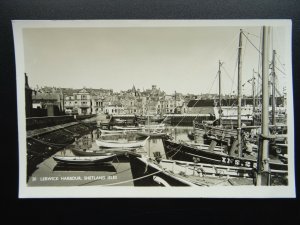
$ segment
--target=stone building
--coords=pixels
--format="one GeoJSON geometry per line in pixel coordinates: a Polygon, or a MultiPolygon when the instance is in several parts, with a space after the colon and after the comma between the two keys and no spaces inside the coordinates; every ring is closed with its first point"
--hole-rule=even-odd
{"type": "Polygon", "coordinates": [[[72,113],[81,115],[85,115],[92,114],[92,99],[90,93],[84,88],[75,94],[74,92],[72,96],[65,96],[64,107],[65,107],[65,111],[72,111],[72,113]]]}
{"type": "Polygon", "coordinates": [[[25,74],[25,105],[26,117],[31,117],[32,111],[32,94],[33,90],[29,87],[28,81],[28,77],[26,73],[25,74]]]}

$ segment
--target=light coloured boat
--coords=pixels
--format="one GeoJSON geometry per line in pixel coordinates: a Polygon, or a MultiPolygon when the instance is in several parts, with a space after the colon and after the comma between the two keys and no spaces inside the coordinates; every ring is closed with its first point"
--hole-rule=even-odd
{"type": "Polygon", "coordinates": [[[103,163],[107,163],[112,162],[115,156],[115,154],[111,154],[113,155],[101,156],[53,156],[53,159],[58,163],[72,165],[91,165],[103,163]]]}
{"type": "Polygon", "coordinates": [[[111,148],[133,148],[144,147],[146,143],[149,138],[149,135],[145,140],[141,141],[131,141],[123,142],[125,141],[119,142],[107,140],[96,140],[96,144],[100,147],[111,148]]]}
{"type": "Polygon", "coordinates": [[[127,126],[129,127],[115,126],[113,127],[117,130],[133,131],[137,130],[141,130],[143,128],[141,127],[132,127],[134,126],[131,127],[127,126]]]}
{"type": "Polygon", "coordinates": [[[139,132],[138,130],[137,134],[141,136],[145,136],[156,137],[158,138],[167,136],[167,133],[160,131],[162,130],[158,130],[156,131],[154,130],[149,132],[147,131],[141,131],[139,132]]]}
{"type": "Polygon", "coordinates": [[[97,150],[85,150],[85,151],[81,149],[77,149],[73,148],[72,150],[71,148],[72,153],[77,156],[111,156],[114,154],[110,152],[109,153],[97,150]]]}
{"type": "Polygon", "coordinates": [[[98,130],[102,133],[100,134],[123,134],[127,131],[123,130],[106,130],[100,129],[98,130]]]}

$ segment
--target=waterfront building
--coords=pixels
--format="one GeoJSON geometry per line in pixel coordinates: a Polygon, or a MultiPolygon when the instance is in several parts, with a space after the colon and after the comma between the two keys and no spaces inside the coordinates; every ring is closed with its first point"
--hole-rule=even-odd
{"type": "Polygon", "coordinates": [[[28,77],[26,73],[25,74],[25,105],[26,117],[31,117],[32,111],[32,94],[33,90],[29,87],[28,81],[28,77]]]}
{"type": "Polygon", "coordinates": [[[92,102],[90,93],[84,88],[75,94],[74,92],[72,96],[65,96],[64,107],[65,105],[65,110],[69,111],[72,110],[72,113],[81,115],[85,115],[92,114],[92,102]]]}
{"type": "Polygon", "coordinates": [[[104,109],[104,113],[107,114],[112,115],[116,115],[125,114],[124,111],[124,107],[121,105],[108,105],[110,106],[105,106],[104,109]]]}

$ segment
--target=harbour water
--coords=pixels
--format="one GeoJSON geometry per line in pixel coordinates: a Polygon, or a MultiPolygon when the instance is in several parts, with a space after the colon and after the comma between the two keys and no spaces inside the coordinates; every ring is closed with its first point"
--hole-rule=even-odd
{"type": "MultiPolygon", "coordinates": [[[[105,139],[116,140],[126,139],[129,140],[141,140],[146,137],[140,137],[135,133],[129,133],[118,135],[114,135],[100,136],[99,130],[95,129],[89,134],[82,137],[70,145],[51,156],[38,165],[37,168],[29,178],[28,182],[28,186],[89,186],[93,185],[108,186],[133,186],[132,175],[129,160],[126,154],[117,155],[112,163],[102,164],[94,166],[64,166],[57,164],[53,157],[54,155],[63,156],[74,156],[71,148],[77,148],[89,150],[101,150],[96,144],[95,140],[99,138],[105,139]]],[[[153,152],[159,152],[163,159],[166,157],[161,138],[152,138],[147,140],[147,142],[145,146],[136,150],[137,153],[153,156],[153,152]]],[[[170,127],[166,127],[166,132],[172,135],[176,140],[189,141],[187,134],[194,128],[190,127],[170,127]]],[[[102,149],[104,153],[108,151],[103,149],[102,149]]]]}

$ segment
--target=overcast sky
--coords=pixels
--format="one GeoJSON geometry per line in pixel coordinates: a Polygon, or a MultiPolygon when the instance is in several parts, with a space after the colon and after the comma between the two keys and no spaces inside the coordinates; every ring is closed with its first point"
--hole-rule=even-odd
{"type": "MultiPolygon", "coordinates": [[[[242,28],[256,47],[259,48],[261,27],[163,27],[158,28],[148,27],[144,28],[132,27],[130,28],[26,28],[23,33],[24,41],[25,70],[29,78],[29,85],[33,88],[40,86],[51,86],[71,88],[108,88],[117,91],[130,89],[133,85],[141,90],[150,88],[153,83],[170,95],[175,92],[200,94],[201,93],[218,93],[218,79],[215,79],[218,69],[218,60],[223,61],[222,76],[222,85],[223,93],[231,93],[237,89],[237,70],[236,66],[239,30],[242,28]]],[[[243,84],[252,77],[252,71],[258,69],[258,52],[243,36],[243,57],[242,68],[243,84]]],[[[286,43],[285,36],[281,34],[286,31],[284,27],[278,27],[273,29],[271,41],[271,46],[277,51],[279,61],[277,67],[283,71],[285,62],[284,56],[287,49],[282,43],[286,43]]],[[[280,84],[278,88],[281,91],[285,81],[284,75],[278,73],[280,84]]],[[[243,89],[246,94],[250,93],[252,85],[248,84],[243,89]]]]}

